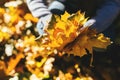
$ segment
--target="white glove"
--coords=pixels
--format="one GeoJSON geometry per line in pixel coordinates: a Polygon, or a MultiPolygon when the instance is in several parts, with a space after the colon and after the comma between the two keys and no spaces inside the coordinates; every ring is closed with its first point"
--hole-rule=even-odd
{"type": "Polygon", "coordinates": [[[95,19],[89,19],[83,26],[83,28],[89,27],[93,25],[96,21],[95,19]]]}
{"type": "Polygon", "coordinates": [[[65,9],[65,8],[64,4],[58,1],[54,1],[49,5],[48,9],[54,14],[55,14],[59,15],[64,13],[65,9]]]}
{"type": "Polygon", "coordinates": [[[40,18],[37,24],[37,29],[40,36],[39,35],[39,39],[43,34],[45,34],[44,30],[47,29],[48,26],[50,21],[51,21],[52,14],[48,14],[50,15],[47,15],[43,17],[40,18]]]}

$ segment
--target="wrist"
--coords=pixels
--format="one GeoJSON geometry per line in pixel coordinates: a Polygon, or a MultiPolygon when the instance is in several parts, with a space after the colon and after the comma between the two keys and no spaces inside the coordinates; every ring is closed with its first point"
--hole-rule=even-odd
{"type": "Polygon", "coordinates": [[[53,1],[48,8],[53,14],[59,14],[57,15],[62,14],[63,14],[65,10],[65,6],[62,2],[58,1],[53,1]]]}

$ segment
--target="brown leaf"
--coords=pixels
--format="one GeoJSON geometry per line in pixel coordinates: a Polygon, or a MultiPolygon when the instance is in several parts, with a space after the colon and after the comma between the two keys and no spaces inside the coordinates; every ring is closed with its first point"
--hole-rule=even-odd
{"type": "Polygon", "coordinates": [[[92,30],[88,29],[84,31],[75,39],[75,40],[67,45],[64,50],[66,52],[69,54],[73,54],[77,56],[81,56],[80,57],[85,55],[87,53],[86,50],[86,49],[92,54],[93,53],[93,49],[94,47],[99,48],[106,49],[108,45],[112,44],[111,43],[110,38],[106,37],[101,33],[102,34],[97,34],[92,30]]]}

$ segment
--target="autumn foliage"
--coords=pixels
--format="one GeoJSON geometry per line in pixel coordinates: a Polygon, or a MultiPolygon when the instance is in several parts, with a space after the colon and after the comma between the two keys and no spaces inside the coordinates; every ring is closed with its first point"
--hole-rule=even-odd
{"type": "MultiPolygon", "coordinates": [[[[55,67],[53,63],[57,60],[56,56],[60,57],[64,56],[64,54],[77,56],[81,57],[88,54],[86,53],[89,52],[90,54],[94,54],[93,53],[94,48],[106,49],[109,44],[110,46],[111,42],[109,38],[104,36],[104,34],[100,33],[99,34],[94,30],[88,28],[90,27],[87,27],[83,29],[83,25],[87,20],[87,18],[85,18],[85,14],[79,11],[73,14],[70,14],[66,12],[62,15],[61,16],[55,15],[53,15],[48,27],[48,28],[45,29],[46,35],[44,35],[39,39],[35,40],[38,36],[38,35],[36,27],[36,23],[38,22],[38,18],[33,17],[29,11],[22,8],[23,1],[14,1],[12,2],[19,5],[13,6],[9,5],[5,7],[0,9],[0,54],[2,54],[0,60],[0,75],[4,75],[0,77],[2,79],[6,77],[11,76],[10,78],[16,79],[16,76],[20,76],[20,73],[25,73],[25,69],[27,69],[27,72],[30,73],[25,80],[33,80],[33,78],[37,80],[37,79],[41,80],[42,79],[51,78],[51,74],[53,80],[57,80],[58,78],[61,80],[91,80],[93,79],[89,76],[83,76],[77,75],[79,76],[73,76],[69,71],[64,72],[61,70],[55,67]],[[56,73],[59,75],[53,75],[49,72],[52,72],[52,70],[54,74],[56,73]]],[[[80,75],[80,68],[78,63],[76,63],[72,66],[80,75]]],[[[13,1],[9,2],[7,3],[11,4],[10,3],[13,1]]]]}
{"type": "Polygon", "coordinates": [[[41,48],[43,46],[45,49],[46,47],[45,51],[46,51],[48,46],[51,50],[53,49],[57,49],[59,51],[64,52],[68,54],[74,54],[76,56],[80,56],[80,57],[85,55],[87,53],[86,50],[87,49],[91,54],[93,53],[93,49],[94,47],[99,48],[103,48],[105,49],[109,44],[110,46],[111,42],[109,38],[108,37],[104,37],[104,34],[100,33],[101,34],[96,34],[98,33],[94,30],[88,28],[90,27],[87,27],[83,29],[81,28],[83,28],[83,24],[87,21],[87,17],[86,19],[84,13],[82,13],[79,11],[76,13],[71,15],[66,12],[65,13],[64,15],[58,16],[53,16],[53,17],[48,27],[45,31],[46,31],[47,35],[44,35],[46,36],[42,38],[42,41],[46,41],[45,42],[41,44],[41,48]]]}

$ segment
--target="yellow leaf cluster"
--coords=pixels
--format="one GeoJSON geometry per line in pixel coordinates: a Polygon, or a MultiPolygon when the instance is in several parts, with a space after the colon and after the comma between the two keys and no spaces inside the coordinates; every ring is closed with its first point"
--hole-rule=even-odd
{"type": "Polygon", "coordinates": [[[86,54],[86,49],[91,53],[93,53],[93,49],[94,47],[101,48],[105,48],[109,45],[110,45],[111,42],[109,38],[103,36],[105,35],[101,34],[96,34],[98,33],[94,30],[92,30],[88,28],[86,28],[82,30],[80,30],[83,26],[83,24],[87,21],[87,17],[86,19],[83,12],[82,14],[79,10],[77,13],[70,15],[69,13],[65,12],[66,13],[60,16],[55,16],[57,15],[53,16],[53,17],[50,23],[50,24],[50,25],[46,31],[49,34],[43,38],[44,41],[44,38],[48,38],[48,42],[47,40],[46,43],[42,44],[43,45],[46,47],[49,47],[53,49],[53,50],[56,49],[63,52],[70,54],[74,54],[76,56],[82,56],[86,54]],[[52,25],[51,23],[55,23],[53,24],[52,25]]]}
{"type": "Polygon", "coordinates": [[[61,17],[57,16],[54,16],[56,20],[53,21],[57,21],[53,24],[55,25],[52,25],[52,28],[48,28],[47,31],[49,40],[50,40],[48,44],[47,45],[53,48],[58,48],[56,49],[62,50],[66,44],[70,43],[71,42],[78,36],[79,32],[79,30],[86,21],[88,19],[85,19],[85,17],[83,13],[80,13],[80,11],[75,14],[71,15],[66,12],[64,13],[66,14],[59,16],[61,17]]]}

